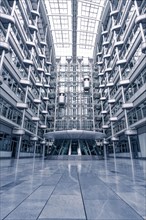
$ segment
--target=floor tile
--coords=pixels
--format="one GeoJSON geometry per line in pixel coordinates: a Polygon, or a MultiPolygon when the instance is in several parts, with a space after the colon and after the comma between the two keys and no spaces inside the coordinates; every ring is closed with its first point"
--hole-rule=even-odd
{"type": "Polygon", "coordinates": [[[86,219],[85,216],[83,204],[82,200],[80,196],[64,195],[58,196],[60,195],[53,195],[49,200],[39,218],[39,219],[46,218],[51,219],[49,218],[70,219],[86,219]]]}
{"type": "Polygon", "coordinates": [[[142,220],[142,218],[131,208],[125,203],[121,200],[85,200],[85,206],[88,219],[103,220],[142,220]]]}
{"type": "Polygon", "coordinates": [[[0,220],[39,220],[89,220],[99,219],[102,220],[135,220],[146,219],[146,180],[146,160],[141,160],[117,159],[83,161],[64,160],[55,160],[29,159],[11,160],[1,160],[0,167],[1,186],[0,191],[0,220]]]}

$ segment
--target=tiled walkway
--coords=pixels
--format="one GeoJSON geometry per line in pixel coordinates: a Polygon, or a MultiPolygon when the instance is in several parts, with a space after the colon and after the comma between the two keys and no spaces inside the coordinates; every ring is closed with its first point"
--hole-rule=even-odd
{"type": "Polygon", "coordinates": [[[1,174],[1,178],[0,197],[1,195],[0,219],[13,220],[64,220],[64,219],[71,220],[93,220],[97,219],[102,220],[135,220],[146,219],[146,181],[144,180],[146,176],[146,161],[142,160],[136,160],[132,161],[127,159],[112,159],[105,161],[54,161],[35,159],[20,159],[19,161],[15,160],[1,160],[1,174]]]}

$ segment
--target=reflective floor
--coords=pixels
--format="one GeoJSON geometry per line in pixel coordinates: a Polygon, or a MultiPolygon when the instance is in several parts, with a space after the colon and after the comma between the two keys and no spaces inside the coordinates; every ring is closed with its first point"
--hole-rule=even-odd
{"type": "Polygon", "coordinates": [[[111,159],[104,161],[61,161],[57,160],[53,161],[38,159],[21,159],[19,160],[1,160],[0,164],[1,178],[0,197],[1,195],[0,219],[19,220],[58,220],[62,220],[66,219],[71,220],[82,220],[86,219],[91,220],[97,219],[104,220],[135,220],[146,219],[146,183],[145,179],[146,175],[146,161],[142,160],[136,160],[132,161],[127,159],[111,159]]]}

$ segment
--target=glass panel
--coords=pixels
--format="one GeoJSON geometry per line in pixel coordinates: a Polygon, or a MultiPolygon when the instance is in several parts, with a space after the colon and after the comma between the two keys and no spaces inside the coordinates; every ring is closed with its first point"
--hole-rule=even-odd
{"type": "MultiPolygon", "coordinates": [[[[83,2],[81,1],[77,1],[77,11],[74,12],[77,14],[77,50],[77,56],[82,56],[86,53],[86,57],[92,57],[94,48],[97,31],[97,30],[103,9],[104,8],[105,0],[89,0],[91,1],[84,0],[83,2]]],[[[52,32],[55,48],[56,56],[66,57],[67,56],[72,56],[72,22],[72,1],[70,0],[45,0],[47,10],[51,26],[52,32]]]]}

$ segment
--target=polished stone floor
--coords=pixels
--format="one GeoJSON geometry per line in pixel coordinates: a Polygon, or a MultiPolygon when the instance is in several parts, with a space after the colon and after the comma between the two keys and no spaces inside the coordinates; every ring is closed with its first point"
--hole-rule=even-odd
{"type": "Polygon", "coordinates": [[[0,165],[1,178],[0,197],[0,219],[13,220],[66,220],[86,220],[84,219],[93,220],[137,220],[146,219],[146,183],[145,179],[146,175],[146,160],[115,159],[94,161],[78,161],[74,160],[70,161],[33,159],[21,159],[19,160],[1,160],[0,165]]]}

